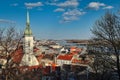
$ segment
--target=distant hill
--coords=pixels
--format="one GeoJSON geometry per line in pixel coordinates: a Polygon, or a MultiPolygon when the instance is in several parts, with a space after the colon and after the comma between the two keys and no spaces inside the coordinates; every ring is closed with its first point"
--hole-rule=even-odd
{"type": "Polygon", "coordinates": [[[68,44],[69,43],[87,43],[91,40],[66,40],[68,44]]]}

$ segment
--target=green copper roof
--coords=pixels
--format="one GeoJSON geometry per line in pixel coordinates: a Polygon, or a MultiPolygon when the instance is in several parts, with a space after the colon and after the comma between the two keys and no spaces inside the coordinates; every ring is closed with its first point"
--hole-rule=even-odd
{"type": "Polygon", "coordinates": [[[32,36],[32,30],[30,28],[30,23],[29,16],[29,12],[27,10],[27,17],[26,28],[24,34],[26,36],[32,36]]]}

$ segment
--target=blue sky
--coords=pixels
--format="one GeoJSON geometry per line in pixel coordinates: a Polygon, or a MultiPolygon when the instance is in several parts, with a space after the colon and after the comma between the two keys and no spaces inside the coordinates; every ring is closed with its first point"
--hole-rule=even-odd
{"type": "Polygon", "coordinates": [[[30,14],[30,23],[33,34],[37,39],[87,39],[91,38],[92,34],[91,35],[90,29],[93,25],[95,21],[101,17],[105,12],[109,10],[115,12],[117,12],[120,8],[120,0],[1,0],[0,3],[0,27],[4,25],[14,25],[18,28],[17,29],[23,30],[25,29],[26,21],[26,13],[27,9],[29,10],[30,14]]]}

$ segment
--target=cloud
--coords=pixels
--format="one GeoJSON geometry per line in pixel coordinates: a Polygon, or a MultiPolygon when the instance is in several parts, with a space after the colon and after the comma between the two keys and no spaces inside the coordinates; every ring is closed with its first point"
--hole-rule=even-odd
{"type": "Polygon", "coordinates": [[[13,3],[15,4],[11,4],[10,6],[18,6],[18,3],[13,3]]]}
{"type": "Polygon", "coordinates": [[[55,12],[64,12],[66,10],[62,8],[58,8],[53,11],[55,12]]]}
{"type": "Polygon", "coordinates": [[[46,2],[47,5],[56,6],[58,4],[55,2],[46,2]]]}
{"type": "Polygon", "coordinates": [[[77,9],[72,9],[74,10],[69,10],[63,13],[62,17],[62,21],[60,22],[69,22],[73,21],[78,20],[80,16],[85,14],[86,13],[77,9]]]}
{"type": "Polygon", "coordinates": [[[107,6],[102,9],[111,9],[115,7],[112,6],[107,6]]]}
{"type": "Polygon", "coordinates": [[[25,3],[25,6],[29,9],[33,9],[31,8],[43,6],[42,2],[37,2],[35,3],[25,3]]]}
{"type": "Polygon", "coordinates": [[[60,7],[65,7],[63,8],[68,7],[78,7],[79,3],[78,0],[66,0],[63,2],[53,1],[45,3],[48,5],[52,5],[60,7]]]}
{"type": "Polygon", "coordinates": [[[107,6],[103,3],[95,2],[91,2],[88,4],[88,8],[97,10],[101,7],[107,6]]]}
{"type": "Polygon", "coordinates": [[[15,24],[15,22],[10,20],[2,19],[0,19],[0,22],[5,23],[10,23],[15,24]]]}
{"type": "Polygon", "coordinates": [[[45,0],[48,2],[58,2],[60,0],[45,0]]]}
{"type": "Polygon", "coordinates": [[[60,0],[56,2],[55,1],[51,2],[47,2],[47,5],[55,6],[59,7],[53,11],[56,12],[63,12],[61,16],[61,18],[60,23],[64,23],[73,21],[78,20],[81,15],[85,14],[86,13],[80,10],[79,9],[79,4],[78,0],[65,0],[61,2],[60,1],[60,0]]]}
{"type": "Polygon", "coordinates": [[[56,5],[56,6],[63,7],[77,7],[79,4],[80,3],[76,0],[67,0],[67,1],[57,4],[56,5]]]}
{"type": "Polygon", "coordinates": [[[77,9],[72,9],[74,10],[69,10],[62,15],[65,16],[77,16],[82,15],[86,12],[83,12],[77,9]]]}
{"type": "Polygon", "coordinates": [[[74,21],[80,19],[76,16],[64,16],[62,20],[59,22],[64,23],[74,21]]]}

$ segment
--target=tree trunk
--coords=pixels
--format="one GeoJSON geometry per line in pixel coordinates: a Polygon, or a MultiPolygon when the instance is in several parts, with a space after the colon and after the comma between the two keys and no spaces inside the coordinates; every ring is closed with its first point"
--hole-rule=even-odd
{"type": "Polygon", "coordinates": [[[115,47],[114,46],[116,57],[116,61],[117,71],[119,78],[119,80],[120,80],[120,68],[119,57],[119,53],[115,47]]]}
{"type": "Polygon", "coordinates": [[[119,54],[115,57],[117,57],[117,70],[119,78],[119,80],[120,80],[120,69],[119,58],[119,54]]]}

